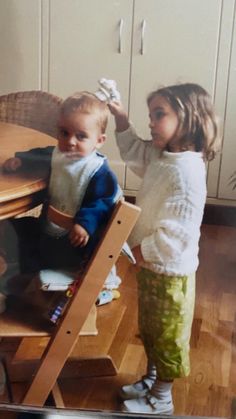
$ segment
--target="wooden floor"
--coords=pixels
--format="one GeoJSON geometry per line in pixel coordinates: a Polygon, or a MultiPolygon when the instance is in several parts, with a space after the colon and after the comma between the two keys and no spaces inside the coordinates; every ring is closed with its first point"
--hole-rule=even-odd
{"type": "MultiPolygon", "coordinates": [[[[236,406],[236,228],[211,225],[203,225],[200,246],[200,264],[197,276],[197,295],[191,342],[191,375],[185,379],[175,380],[173,392],[175,410],[174,415],[229,417],[233,417],[232,406],[236,406]]],[[[88,356],[88,345],[90,354],[103,355],[107,352],[114,361],[118,370],[118,375],[112,377],[92,378],[61,379],[59,383],[62,391],[66,407],[70,409],[93,409],[119,411],[120,406],[117,394],[120,386],[138,379],[145,371],[146,361],[144,351],[138,334],[137,323],[137,304],[136,297],[135,268],[122,256],[118,262],[118,272],[123,284],[120,286],[121,298],[109,304],[98,307],[98,325],[99,335],[95,337],[81,337],[72,355],[88,356]]],[[[14,384],[14,391],[19,401],[24,388],[24,384],[14,384]]],[[[0,345],[6,349],[12,350],[12,343],[5,340],[0,345]]]]}

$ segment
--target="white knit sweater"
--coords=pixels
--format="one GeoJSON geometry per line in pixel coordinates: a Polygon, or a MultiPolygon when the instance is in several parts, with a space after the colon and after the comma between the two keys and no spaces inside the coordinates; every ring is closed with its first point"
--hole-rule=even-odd
{"type": "Polygon", "coordinates": [[[205,164],[203,160],[202,153],[189,151],[174,153],[164,151],[161,155],[159,150],[153,146],[152,141],[143,141],[137,135],[134,129],[131,125],[128,130],[116,134],[117,142],[122,158],[133,171],[143,179],[140,189],[137,195],[137,205],[143,209],[129,240],[131,248],[140,244],[143,257],[145,261],[143,266],[155,272],[170,275],[186,275],[196,271],[198,264],[198,257],[200,229],[206,197],[206,175],[205,164]]]}

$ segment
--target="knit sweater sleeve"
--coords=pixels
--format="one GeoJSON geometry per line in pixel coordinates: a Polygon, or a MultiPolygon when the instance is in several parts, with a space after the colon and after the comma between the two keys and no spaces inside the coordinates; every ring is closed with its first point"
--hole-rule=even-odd
{"type": "Polygon", "coordinates": [[[120,132],[115,132],[116,137],[117,145],[119,149],[121,157],[127,165],[134,173],[140,177],[144,176],[146,169],[150,161],[153,151],[152,142],[143,140],[136,134],[134,127],[131,124],[126,131],[120,132]]]}
{"type": "Polygon", "coordinates": [[[105,162],[95,174],[90,181],[84,197],[80,208],[75,217],[75,222],[79,224],[87,231],[90,236],[94,234],[99,227],[108,221],[115,203],[121,194],[119,186],[116,177],[105,162]]]}

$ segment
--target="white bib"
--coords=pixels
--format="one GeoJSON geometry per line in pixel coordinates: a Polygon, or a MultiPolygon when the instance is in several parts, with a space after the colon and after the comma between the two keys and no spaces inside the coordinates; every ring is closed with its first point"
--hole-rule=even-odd
{"type": "MultiPolygon", "coordinates": [[[[88,156],[80,158],[73,158],[66,155],[66,153],[61,153],[57,146],[53,151],[51,165],[51,174],[49,184],[49,204],[56,208],[56,209],[69,215],[74,216],[80,207],[90,180],[97,171],[102,165],[104,163],[105,157],[95,151],[88,156]]],[[[51,235],[65,234],[66,230],[47,220],[46,231],[51,235]]]]}

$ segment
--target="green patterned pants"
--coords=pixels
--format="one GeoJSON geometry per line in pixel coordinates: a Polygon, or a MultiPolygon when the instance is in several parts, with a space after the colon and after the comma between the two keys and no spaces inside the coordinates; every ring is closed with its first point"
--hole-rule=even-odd
{"type": "Polygon", "coordinates": [[[149,361],[156,366],[158,378],[165,381],[172,380],[176,378],[187,376],[190,371],[189,352],[190,346],[189,346],[193,316],[195,299],[195,274],[187,276],[169,276],[158,274],[146,269],[142,268],[137,275],[138,285],[139,319],[139,327],[140,333],[145,349],[149,361]]]}

